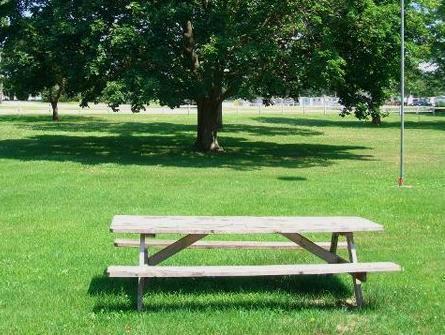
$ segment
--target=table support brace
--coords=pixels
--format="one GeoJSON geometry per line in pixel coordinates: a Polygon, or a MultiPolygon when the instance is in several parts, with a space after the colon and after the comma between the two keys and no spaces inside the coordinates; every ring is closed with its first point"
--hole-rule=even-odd
{"type": "MultiPolygon", "coordinates": [[[[328,263],[332,264],[341,263],[347,263],[351,262],[342,257],[323,248],[319,246],[315,243],[302,235],[295,233],[282,233],[282,235],[299,245],[316,256],[324,260],[328,263]]],[[[356,274],[352,274],[352,276],[357,278],[362,281],[366,281],[366,273],[358,273],[356,274]]]]}
{"type": "Polygon", "coordinates": [[[156,265],[191,245],[201,239],[207,236],[207,234],[189,234],[180,239],[168,246],[158,252],[150,257],[149,256],[148,263],[150,265],[156,265]]]}

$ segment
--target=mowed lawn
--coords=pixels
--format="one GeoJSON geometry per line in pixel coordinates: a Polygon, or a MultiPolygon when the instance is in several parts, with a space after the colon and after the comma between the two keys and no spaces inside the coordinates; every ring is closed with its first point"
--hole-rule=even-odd
{"type": "MultiPolygon", "coordinates": [[[[444,334],[445,328],[445,116],[407,115],[406,148],[407,182],[412,188],[395,187],[398,174],[399,132],[397,116],[390,116],[380,128],[351,118],[317,115],[232,115],[225,116],[225,129],[219,136],[227,152],[213,156],[192,151],[195,127],[195,116],[117,115],[63,116],[60,123],[52,123],[47,116],[0,116],[0,334],[62,333],[83,334],[313,334],[444,334]],[[384,233],[363,233],[356,236],[359,259],[365,261],[395,261],[404,267],[401,273],[371,274],[363,287],[367,306],[361,310],[350,307],[353,292],[350,276],[214,279],[152,279],[144,299],[146,307],[142,314],[135,311],[136,280],[109,279],[102,274],[108,265],[137,264],[137,250],[115,249],[109,227],[114,214],[177,215],[299,215],[303,216],[346,215],[362,216],[384,225],[384,233]]],[[[280,264],[315,261],[313,257],[299,251],[248,251],[188,250],[173,257],[166,264],[280,264]]],[[[257,236],[265,240],[279,239],[274,236],[257,236]]],[[[222,236],[226,239],[247,237],[222,236]]]]}

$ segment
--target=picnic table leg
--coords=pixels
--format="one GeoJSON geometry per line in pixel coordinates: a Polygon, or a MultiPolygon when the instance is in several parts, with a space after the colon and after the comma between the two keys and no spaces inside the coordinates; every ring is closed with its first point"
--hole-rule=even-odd
{"type": "MultiPolygon", "coordinates": [[[[353,235],[352,233],[345,233],[346,236],[348,248],[349,258],[352,263],[357,263],[358,261],[356,247],[354,242],[353,235]]],[[[353,275],[353,281],[354,289],[356,300],[357,307],[362,307],[364,303],[361,282],[357,277],[353,275]]]]}
{"type": "MultiPolygon", "coordinates": [[[[141,234],[140,236],[139,255],[139,264],[140,266],[144,265],[148,265],[148,252],[147,248],[145,244],[145,234],[141,234]]],[[[146,278],[140,277],[138,277],[137,300],[137,310],[140,311],[143,309],[143,303],[144,285],[146,281],[146,278]]]]}
{"type": "Polygon", "coordinates": [[[339,233],[332,233],[331,241],[330,250],[331,253],[336,254],[337,252],[338,243],[339,233]]]}
{"type": "MultiPolygon", "coordinates": [[[[331,253],[336,255],[337,253],[338,245],[339,233],[332,233],[331,238],[330,248],[329,250],[331,253]]],[[[329,275],[332,276],[334,275],[329,275]]]]}

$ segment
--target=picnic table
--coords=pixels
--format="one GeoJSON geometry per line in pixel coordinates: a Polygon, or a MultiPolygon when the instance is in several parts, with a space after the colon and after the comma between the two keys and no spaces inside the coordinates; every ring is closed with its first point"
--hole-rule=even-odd
{"type": "Polygon", "coordinates": [[[113,218],[110,230],[115,233],[129,233],[139,235],[139,239],[115,239],[115,246],[139,248],[139,264],[135,266],[119,265],[109,266],[106,273],[111,277],[134,277],[138,279],[137,300],[137,309],[142,311],[144,285],[146,278],[161,277],[229,277],[252,276],[322,275],[347,273],[352,276],[357,307],[364,304],[361,283],[365,281],[369,272],[386,272],[401,271],[401,266],[391,262],[359,263],[353,233],[362,232],[383,231],[383,226],[366,219],[358,217],[230,217],[138,216],[118,215],[113,218]],[[219,266],[157,266],[162,262],[186,248],[206,249],[304,249],[325,261],[328,264],[311,264],[219,266]],[[273,234],[281,234],[290,242],[254,241],[225,241],[201,240],[206,236],[216,234],[273,234]],[[303,235],[307,233],[329,233],[332,239],[327,242],[315,242],[303,235]],[[177,240],[162,240],[154,238],[159,234],[178,234],[186,235],[177,240]],[[348,259],[343,258],[336,251],[341,248],[348,250],[348,259]],[[150,256],[148,251],[149,246],[162,249],[150,256]],[[347,242],[339,242],[339,236],[344,236],[347,242]]]}

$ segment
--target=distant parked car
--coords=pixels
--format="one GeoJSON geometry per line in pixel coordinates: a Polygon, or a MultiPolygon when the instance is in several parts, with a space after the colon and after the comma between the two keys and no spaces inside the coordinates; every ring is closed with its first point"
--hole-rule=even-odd
{"type": "Polygon", "coordinates": [[[413,101],[412,105],[415,106],[432,106],[432,105],[428,99],[424,98],[420,98],[418,99],[413,99],[413,101]]]}

